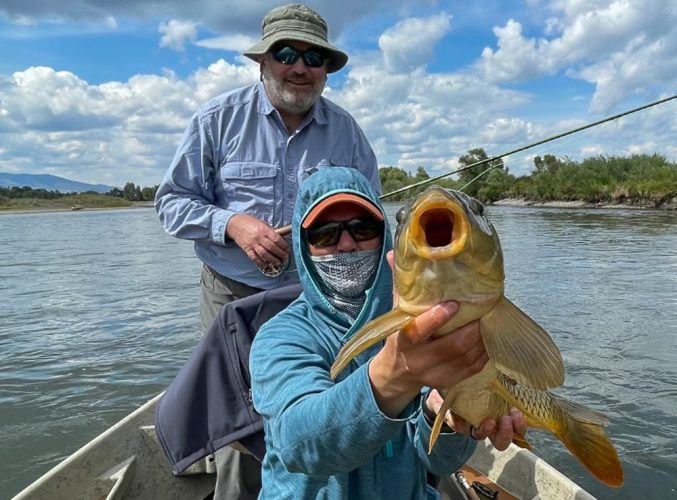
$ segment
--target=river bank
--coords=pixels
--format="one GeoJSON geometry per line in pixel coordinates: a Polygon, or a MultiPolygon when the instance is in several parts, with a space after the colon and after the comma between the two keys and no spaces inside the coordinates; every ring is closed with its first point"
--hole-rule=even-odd
{"type": "MultiPolygon", "coordinates": [[[[636,210],[648,209],[677,210],[677,196],[659,205],[650,202],[642,203],[589,203],[582,200],[573,200],[571,201],[561,200],[541,202],[520,198],[508,198],[489,203],[487,205],[519,207],[544,208],[577,209],[611,209],[636,210]]],[[[7,214],[40,213],[58,212],[79,211],[93,211],[117,209],[138,208],[152,208],[155,204],[151,201],[144,201],[140,202],[132,202],[129,206],[105,207],[88,207],[84,206],[74,210],[71,208],[60,208],[56,207],[48,208],[4,209],[0,208],[0,215],[7,214]]]]}
{"type": "Polygon", "coordinates": [[[5,214],[45,213],[60,212],[71,212],[94,211],[136,208],[152,208],[155,204],[151,201],[143,201],[141,202],[133,202],[129,205],[124,206],[94,207],[81,206],[76,209],[71,208],[55,207],[23,208],[20,209],[10,208],[5,209],[0,207],[0,215],[5,214]]]}
{"type": "Polygon", "coordinates": [[[507,198],[490,203],[489,205],[520,207],[553,208],[570,208],[593,209],[599,208],[604,209],[639,209],[650,209],[677,210],[677,196],[661,204],[657,204],[653,202],[619,203],[591,203],[581,200],[572,200],[570,201],[560,200],[540,202],[521,198],[507,198]]]}

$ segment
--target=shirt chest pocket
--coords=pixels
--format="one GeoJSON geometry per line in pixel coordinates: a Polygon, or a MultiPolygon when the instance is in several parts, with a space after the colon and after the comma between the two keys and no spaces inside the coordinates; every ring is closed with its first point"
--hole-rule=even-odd
{"type": "Polygon", "coordinates": [[[276,179],[278,175],[278,166],[274,164],[255,162],[230,162],[221,166],[219,174],[224,192],[224,199],[227,209],[237,212],[250,214],[269,223],[272,221],[275,203],[276,191],[276,179]]]}

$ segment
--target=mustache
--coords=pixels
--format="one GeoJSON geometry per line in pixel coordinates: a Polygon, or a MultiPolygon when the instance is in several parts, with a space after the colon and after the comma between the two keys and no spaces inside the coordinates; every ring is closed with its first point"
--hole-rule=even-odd
{"type": "Polygon", "coordinates": [[[314,81],[310,80],[301,80],[291,79],[287,78],[289,79],[285,79],[286,82],[291,83],[298,85],[303,85],[307,84],[312,85],[314,81]]]}

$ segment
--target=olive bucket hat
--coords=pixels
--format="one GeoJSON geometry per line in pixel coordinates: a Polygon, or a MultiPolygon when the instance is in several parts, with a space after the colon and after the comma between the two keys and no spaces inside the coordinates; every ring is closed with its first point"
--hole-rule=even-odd
{"type": "Polygon", "coordinates": [[[327,23],[318,13],[303,4],[289,4],[271,9],[265,16],[262,23],[262,40],[242,53],[258,63],[259,56],[266,53],[275,43],[286,40],[305,42],[320,48],[329,54],[327,66],[327,72],[332,73],[341,69],[348,61],[348,55],[328,42],[328,30],[327,23]]]}

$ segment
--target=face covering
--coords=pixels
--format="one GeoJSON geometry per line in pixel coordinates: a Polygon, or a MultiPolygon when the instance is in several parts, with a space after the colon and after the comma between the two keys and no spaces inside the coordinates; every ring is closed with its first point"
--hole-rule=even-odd
{"type": "Polygon", "coordinates": [[[380,247],[376,249],[351,252],[345,252],[320,256],[310,256],[310,260],[314,263],[319,283],[328,300],[340,311],[347,315],[351,320],[355,320],[366,300],[366,290],[371,286],[377,270],[381,251],[380,247]]]}

